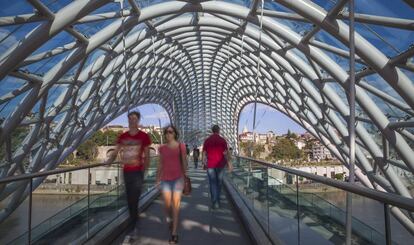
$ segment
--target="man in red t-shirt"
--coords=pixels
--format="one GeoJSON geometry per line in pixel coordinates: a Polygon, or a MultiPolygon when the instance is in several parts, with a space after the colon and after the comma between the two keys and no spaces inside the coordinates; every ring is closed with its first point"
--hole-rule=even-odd
{"type": "Polygon", "coordinates": [[[125,185],[127,201],[129,210],[132,229],[134,229],[137,222],[138,214],[138,203],[141,193],[144,177],[144,172],[149,165],[149,147],[151,143],[150,137],[144,132],[138,129],[138,126],[140,118],[140,112],[134,111],[128,114],[129,131],[122,134],[118,137],[116,148],[108,162],[112,162],[120,152],[121,162],[123,166],[124,181],[125,185]]]}
{"type": "Polygon", "coordinates": [[[233,167],[231,163],[231,153],[228,149],[227,143],[225,139],[219,135],[220,129],[218,125],[213,125],[212,130],[213,134],[206,139],[203,145],[203,149],[202,160],[203,164],[207,167],[207,172],[209,181],[210,189],[210,193],[212,204],[213,209],[220,207],[220,197],[224,172],[224,167],[227,165],[230,172],[232,171],[233,167]]]}

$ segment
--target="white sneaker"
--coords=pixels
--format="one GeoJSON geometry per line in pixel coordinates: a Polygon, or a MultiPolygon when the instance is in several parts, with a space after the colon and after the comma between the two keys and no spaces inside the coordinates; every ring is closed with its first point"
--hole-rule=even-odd
{"type": "Polygon", "coordinates": [[[122,243],[122,245],[130,245],[131,243],[131,236],[127,235],[126,235],[122,243]]]}

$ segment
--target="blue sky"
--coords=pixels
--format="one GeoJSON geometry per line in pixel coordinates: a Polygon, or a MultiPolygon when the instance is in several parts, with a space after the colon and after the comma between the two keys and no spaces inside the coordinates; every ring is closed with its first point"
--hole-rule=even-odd
{"type": "MultiPolygon", "coordinates": [[[[270,107],[263,104],[258,104],[257,108],[256,131],[259,132],[266,132],[271,130],[278,134],[285,134],[289,128],[293,132],[302,133],[306,131],[303,128],[286,116],[278,111],[270,107]]],[[[137,107],[135,110],[139,110],[142,115],[141,124],[146,126],[151,125],[159,125],[159,120],[161,120],[161,125],[165,126],[170,123],[169,118],[164,108],[156,104],[148,104],[137,107]]],[[[248,104],[243,110],[240,116],[239,127],[239,132],[241,132],[246,124],[248,130],[252,131],[253,123],[253,104],[248,104]]],[[[127,126],[127,115],[125,113],[108,124],[113,125],[120,125],[127,126]]]]}

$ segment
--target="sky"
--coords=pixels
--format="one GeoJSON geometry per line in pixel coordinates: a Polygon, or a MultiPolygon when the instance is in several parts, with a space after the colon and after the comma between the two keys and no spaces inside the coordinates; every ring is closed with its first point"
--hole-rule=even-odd
{"type": "MultiPolygon", "coordinates": [[[[289,128],[292,132],[303,133],[307,130],[304,129],[295,122],[280,112],[270,107],[263,104],[258,104],[257,108],[256,125],[256,132],[264,133],[271,130],[278,134],[285,134],[289,128]]],[[[167,126],[170,122],[169,118],[164,108],[156,104],[146,104],[133,109],[141,112],[142,117],[141,124],[145,126],[154,125],[158,126],[160,119],[162,127],[167,126]]],[[[252,132],[253,124],[253,110],[254,104],[248,104],[243,110],[240,115],[239,124],[239,132],[241,132],[246,124],[248,130],[252,132]]],[[[128,125],[126,113],[111,121],[108,125],[121,125],[126,126],[128,125]]]]}

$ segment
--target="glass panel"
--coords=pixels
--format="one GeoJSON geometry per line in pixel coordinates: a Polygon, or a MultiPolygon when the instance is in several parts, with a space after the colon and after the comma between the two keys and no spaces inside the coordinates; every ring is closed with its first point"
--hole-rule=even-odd
{"type": "Polygon", "coordinates": [[[252,174],[251,183],[253,190],[252,195],[252,199],[253,209],[256,217],[264,229],[268,231],[268,214],[267,185],[268,179],[267,172],[267,168],[261,165],[256,163],[251,163],[251,172],[252,174]]]}
{"type": "Polygon", "coordinates": [[[224,2],[228,2],[244,6],[248,8],[250,8],[251,2],[250,0],[224,0],[224,2]]]}
{"type": "Polygon", "coordinates": [[[33,6],[27,2],[25,1],[14,1],[4,0],[0,0],[0,5],[2,6],[0,9],[0,16],[9,16],[27,14],[33,13],[33,6]]]}
{"type": "Polygon", "coordinates": [[[71,0],[61,0],[55,1],[57,0],[42,0],[43,4],[48,7],[51,11],[56,12],[63,8],[64,7],[72,2],[71,0]]]}
{"type": "MultiPolygon", "coordinates": [[[[87,217],[88,201],[88,169],[51,175],[44,179],[40,178],[36,179],[40,184],[33,193],[33,215],[32,238],[32,242],[45,243],[68,243],[72,241],[81,241],[85,240],[86,228],[82,224],[87,217]]],[[[66,167],[61,165],[60,169],[66,167]]]]}
{"type": "Polygon", "coordinates": [[[16,44],[20,42],[19,41],[23,40],[26,35],[33,30],[40,24],[38,23],[26,23],[28,24],[24,24],[9,26],[2,26],[0,29],[0,52],[2,55],[7,52],[8,52],[11,47],[16,44]]]}
{"type": "MultiPolygon", "coordinates": [[[[391,237],[393,244],[407,245],[411,244],[413,239],[413,235],[404,227],[401,224],[393,215],[391,211],[390,213],[390,231],[391,237]]],[[[406,216],[408,212],[409,211],[401,209],[402,213],[403,212],[406,216]]],[[[380,207],[378,205],[378,215],[384,215],[379,212],[380,207]]],[[[384,227],[384,231],[385,233],[385,229],[384,227]]],[[[381,229],[381,227],[378,228],[381,229]]]]}
{"type": "Polygon", "coordinates": [[[168,2],[165,0],[139,0],[135,1],[137,2],[140,8],[144,8],[149,6],[152,5],[159,4],[157,3],[168,2]]]}
{"type": "Polygon", "coordinates": [[[122,207],[125,207],[126,203],[124,200],[123,195],[124,189],[119,180],[121,180],[121,167],[117,164],[112,166],[100,167],[91,170],[91,192],[92,193],[90,200],[90,212],[89,225],[90,235],[100,230],[115,219],[121,212],[122,207]],[[106,192],[99,192],[101,188],[105,188],[106,192]]]}
{"type": "Polygon", "coordinates": [[[100,31],[109,25],[114,22],[114,19],[108,19],[110,20],[96,21],[91,23],[79,24],[76,25],[75,28],[77,30],[88,38],[100,31]]]}
{"type": "MultiPolygon", "coordinates": [[[[308,233],[312,234],[316,238],[334,241],[337,243],[345,243],[346,225],[346,191],[320,183],[317,183],[309,179],[299,177],[299,197],[301,224],[301,234],[308,233]]],[[[352,210],[353,217],[352,220],[352,239],[354,244],[385,244],[383,209],[382,204],[377,201],[354,194],[352,196],[353,201],[352,210]]],[[[339,167],[326,167],[326,176],[340,180],[344,180],[344,171],[339,167]]]]}
{"type": "MultiPolygon", "coordinates": [[[[49,244],[54,243],[66,244],[72,242],[81,243],[100,230],[126,210],[126,203],[121,166],[114,164],[113,166],[97,167],[90,170],[86,169],[61,173],[42,178],[35,179],[33,183],[39,185],[33,193],[32,226],[31,234],[33,242],[49,244]],[[88,178],[90,178],[90,186],[88,189],[88,178]]],[[[15,244],[26,244],[28,237],[28,198],[7,220],[0,225],[0,244],[11,242],[15,244]]],[[[156,168],[159,159],[152,156],[143,187],[142,197],[154,188],[156,168]]],[[[13,195],[0,202],[0,208],[6,207],[8,202],[12,199],[13,195]]],[[[69,157],[66,162],[70,162],[73,157],[69,157]]]]}
{"type": "Polygon", "coordinates": [[[269,202],[269,237],[276,243],[280,243],[280,241],[287,244],[298,244],[298,223],[297,219],[298,215],[297,208],[297,200],[295,180],[295,176],[276,169],[269,169],[268,174],[269,194],[268,192],[269,202]]]}
{"type": "MultiPolygon", "coordinates": [[[[29,200],[28,196],[4,221],[0,223],[0,244],[7,244],[15,240],[14,244],[28,244],[28,230],[29,200]]],[[[12,202],[13,198],[18,196],[17,192],[10,194],[10,195],[4,199],[0,201],[0,211],[6,211],[5,209],[10,202],[12,202]]],[[[24,189],[24,187],[29,185],[28,181],[18,181],[10,184],[11,185],[21,185],[24,189]]],[[[17,189],[18,191],[22,191],[21,189],[17,189]]]]}

